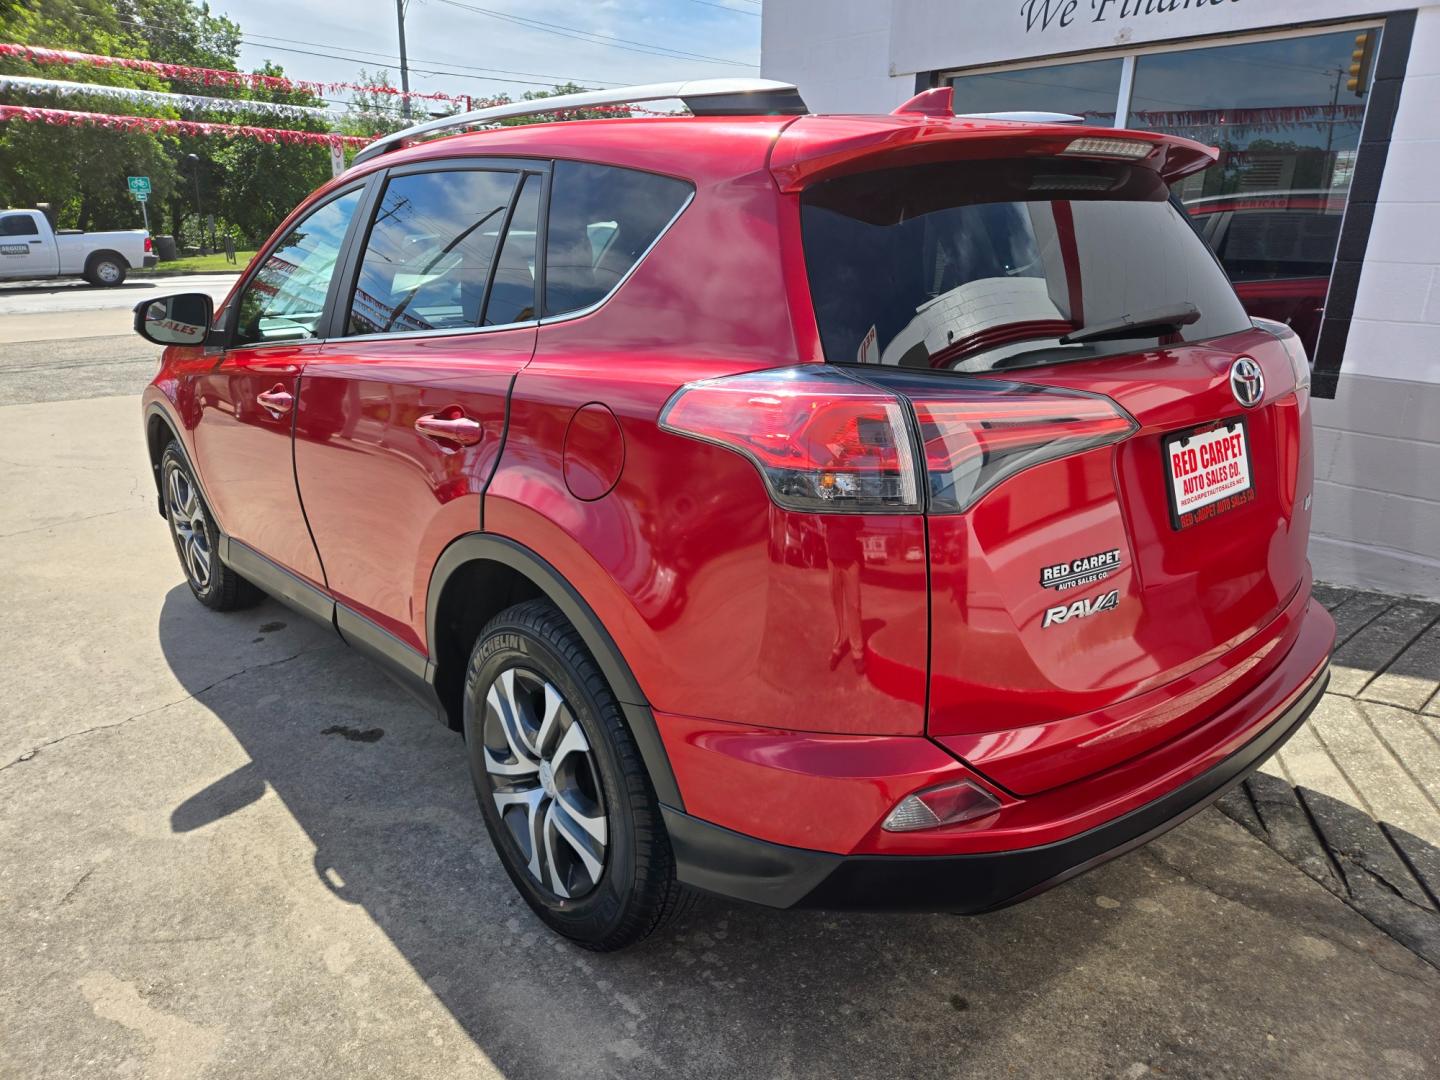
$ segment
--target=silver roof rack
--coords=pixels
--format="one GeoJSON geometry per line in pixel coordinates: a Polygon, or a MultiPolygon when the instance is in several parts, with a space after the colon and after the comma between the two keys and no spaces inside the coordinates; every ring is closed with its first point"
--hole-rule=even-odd
{"type": "Polygon", "coordinates": [[[1020,122],[1033,124],[1044,123],[1085,124],[1085,119],[1081,116],[1056,112],[1034,111],[1012,111],[1008,112],[999,112],[956,114],[957,118],[1020,122]]]}
{"type": "Polygon", "coordinates": [[[395,149],[422,136],[490,123],[505,119],[597,106],[627,105],[650,101],[680,99],[693,115],[800,115],[808,111],[795,85],[774,80],[727,78],[660,83],[547,97],[493,106],[428,121],[379,138],[362,149],[353,160],[352,166],[395,149]]]}

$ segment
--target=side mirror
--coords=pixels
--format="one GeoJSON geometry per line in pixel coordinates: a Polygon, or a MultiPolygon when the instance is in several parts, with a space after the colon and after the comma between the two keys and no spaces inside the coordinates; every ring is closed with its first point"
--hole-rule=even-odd
{"type": "Polygon", "coordinates": [[[134,309],[134,329],[143,338],[159,345],[203,345],[208,336],[213,315],[213,302],[208,295],[201,293],[186,293],[141,302],[134,309]]]}

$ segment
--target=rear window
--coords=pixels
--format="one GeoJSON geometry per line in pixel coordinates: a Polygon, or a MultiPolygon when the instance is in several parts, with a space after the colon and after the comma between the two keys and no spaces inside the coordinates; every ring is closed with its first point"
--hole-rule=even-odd
{"type": "Polygon", "coordinates": [[[1054,159],[955,162],[865,173],[817,184],[802,195],[802,229],[812,296],[828,361],[978,372],[1077,360],[1217,337],[1247,329],[1251,324],[1223,271],[1154,172],[1126,165],[1054,159]],[[1188,311],[1171,327],[1062,345],[1060,338],[1120,320],[1188,311]]]}

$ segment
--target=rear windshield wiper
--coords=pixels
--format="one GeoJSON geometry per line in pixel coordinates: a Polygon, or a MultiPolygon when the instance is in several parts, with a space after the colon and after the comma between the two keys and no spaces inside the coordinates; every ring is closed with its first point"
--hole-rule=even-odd
{"type": "Polygon", "coordinates": [[[1116,319],[1081,328],[1058,339],[1060,345],[1138,337],[1157,337],[1180,332],[1181,328],[1197,322],[1201,316],[1199,309],[1192,304],[1184,303],[1173,307],[1161,308],[1133,315],[1123,315],[1116,319]]]}

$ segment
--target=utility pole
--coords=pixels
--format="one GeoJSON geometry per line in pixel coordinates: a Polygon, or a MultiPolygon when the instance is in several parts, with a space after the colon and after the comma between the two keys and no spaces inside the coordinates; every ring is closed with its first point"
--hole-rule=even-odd
{"type": "Polygon", "coordinates": [[[396,0],[397,11],[401,88],[404,93],[402,97],[402,115],[408,119],[410,115],[409,80],[405,33],[405,6],[406,0],[396,0]]]}

